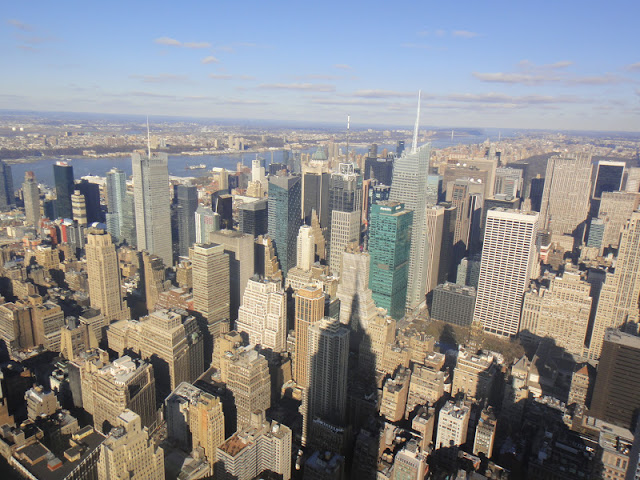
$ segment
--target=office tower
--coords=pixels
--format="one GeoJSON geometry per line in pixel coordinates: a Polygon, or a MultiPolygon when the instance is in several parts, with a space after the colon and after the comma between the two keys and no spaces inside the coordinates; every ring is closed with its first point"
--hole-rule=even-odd
{"type": "Polygon", "coordinates": [[[35,175],[32,171],[27,171],[25,174],[25,180],[22,185],[25,210],[27,221],[33,225],[38,226],[41,218],[40,205],[40,193],[38,184],[36,180],[35,175]]]}
{"type": "Polygon", "coordinates": [[[291,452],[292,432],[286,425],[273,421],[265,421],[263,415],[256,414],[251,424],[245,429],[239,431],[229,438],[217,449],[215,471],[215,479],[220,480],[251,480],[262,477],[263,472],[269,472],[276,478],[291,480],[291,452]]]}
{"type": "Polygon", "coordinates": [[[80,226],[85,227],[87,226],[87,212],[86,208],[85,197],[77,190],[71,195],[72,211],[72,216],[73,220],[77,221],[80,226]]]}
{"type": "Polygon", "coordinates": [[[152,366],[146,362],[133,360],[128,356],[122,356],[104,367],[88,372],[86,382],[82,385],[84,409],[93,416],[95,429],[104,433],[116,424],[118,416],[126,409],[134,410],[140,417],[144,426],[148,427],[156,423],[156,414],[155,405],[156,401],[155,382],[152,366]],[[86,389],[86,395],[91,396],[91,402],[84,402],[86,389]]]}
{"type": "MultiPolygon", "coordinates": [[[[408,281],[406,299],[406,307],[413,310],[424,302],[426,293],[427,261],[426,245],[424,241],[425,231],[425,212],[427,205],[427,181],[431,151],[431,144],[426,144],[412,152],[406,153],[395,161],[390,199],[391,201],[403,203],[405,209],[412,211],[413,233],[409,235],[410,247],[408,270],[408,281]]],[[[398,310],[395,306],[393,316],[400,319],[398,310]]],[[[372,288],[375,294],[377,289],[372,288]]]]}
{"type": "Polygon", "coordinates": [[[267,179],[265,173],[265,159],[261,158],[257,158],[252,160],[251,181],[260,183],[264,192],[266,192],[268,188],[267,179]]]}
{"type": "Polygon", "coordinates": [[[226,192],[226,189],[212,193],[212,210],[219,215],[220,221],[220,229],[233,229],[233,198],[231,195],[221,192],[226,192]]]}
{"type": "Polygon", "coordinates": [[[308,389],[303,405],[307,402],[304,418],[303,435],[303,442],[308,441],[317,442],[321,436],[318,431],[316,419],[323,421],[320,427],[327,424],[337,427],[343,427],[346,419],[347,407],[347,378],[349,347],[349,329],[338,321],[329,317],[325,317],[310,325],[308,329],[308,372],[309,378],[308,389]]]}
{"type": "Polygon", "coordinates": [[[309,386],[309,374],[310,362],[308,333],[309,327],[322,319],[324,315],[325,296],[321,287],[316,285],[309,285],[296,290],[294,295],[295,299],[295,335],[296,339],[293,369],[294,379],[299,386],[305,388],[309,386]]]}
{"type": "Polygon", "coordinates": [[[330,221],[329,198],[329,187],[331,175],[325,169],[324,163],[322,166],[305,166],[304,173],[302,177],[302,195],[303,201],[302,210],[304,223],[310,224],[312,211],[316,211],[322,228],[325,232],[328,231],[330,221]]]}
{"type": "Polygon", "coordinates": [[[602,238],[602,248],[619,248],[620,234],[626,223],[631,217],[633,212],[640,206],[640,193],[612,192],[603,192],[600,199],[598,213],[598,217],[604,224],[604,230],[602,238]]]}
{"type": "MultiPolygon", "coordinates": [[[[432,405],[439,401],[444,394],[445,376],[445,372],[439,370],[437,366],[414,363],[412,367],[409,390],[405,415],[406,419],[415,411],[417,407],[428,404],[432,405]]],[[[434,352],[429,355],[441,355],[434,352]]],[[[427,445],[432,441],[429,437],[427,445]]]]}
{"type": "Polygon", "coordinates": [[[55,413],[60,407],[54,392],[50,390],[45,391],[44,387],[36,385],[25,393],[24,398],[26,406],[28,419],[34,421],[41,416],[46,417],[55,413]]]}
{"type": "Polygon", "coordinates": [[[480,272],[481,260],[481,255],[476,254],[462,259],[457,269],[456,282],[458,285],[476,287],[478,286],[478,281],[480,272]]]}
{"type": "Polygon", "coordinates": [[[72,218],[72,211],[71,196],[74,191],[74,182],[73,167],[69,165],[65,162],[59,161],[53,167],[55,187],[56,189],[56,200],[55,205],[56,213],[58,218],[72,218]]]}
{"type": "Polygon", "coordinates": [[[100,186],[83,178],[79,182],[75,184],[75,190],[80,192],[84,196],[87,216],[87,220],[89,224],[96,222],[104,222],[104,217],[100,201],[100,186]]]}
{"type": "Polygon", "coordinates": [[[203,343],[195,317],[184,315],[168,310],[160,309],[136,321],[130,320],[124,320],[110,324],[107,334],[109,348],[121,356],[128,352],[134,352],[152,365],[156,378],[156,388],[164,398],[182,382],[193,382],[201,375],[205,368],[203,360],[203,343]]]}
{"type": "Polygon", "coordinates": [[[354,242],[358,244],[360,239],[361,221],[361,211],[357,210],[349,212],[334,210],[332,216],[330,233],[331,237],[330,244],[330,271],[335,276],[341,276],[341,270],[342,256],[346,247],[354,242]]]}
{"type": "Polygon", "coordinates": [[[197,186],[177,185],[176,190],[177,215],[178,227],[178,234],[179,246],[178,250],[179,256],[188,257],[189,249],[196,241],[196,237],[195,214],[198,207],[198,195],[197,186]]]}
{"type": "Polygon", "coordinates": [[[220,230],[220,215],[208,208],[199,204],[194,215],[195,221],[195,242],[200,244],[209,242],[209,233],[220,230]]]}
{"type": "Polygon", "coordinates": [[[126,188],[126,175],[124,171],[113,167],[106,175],[106,189],[107,211],[106,219],[107,227],[107,231],[118,241],[123,240],[123,224],[125,220],[124,202],[127,191],[126,188]]]}
{"type": "Polygon", "coordinates": [[[539,174],[536,177],[531,179],[529,191],[529,198],[531,202],[531,210],[539,212],[541,211],[542,198],[544,192],[545,178],[541,178],[539,174]]]}
{"type": "MultiPolygon", "coordinates": [[[[356,172],[353,164],[349,163],[341,163],[339,166],[339,172],[331,174],[329,186],[329,221],[333,223],[333,212],[336,211],[349,213],[362,211],[362,176],[356,172]]],[[[329,238],[332,239],[331,224],[329,227],[329,238]]],[[[329,252],[333,246],[329,243],[329,252]]],[[[340,249],[340,244],[335,247],[340,249]]]]}
{"type": "Polygon", "coordinates": [[[467,432],[470,415],[470,410],[468,406],[464,405],[458,405],[452,401],[448,401],[440,410],[439,415],[436,438],[435,449],[446,449],[460,446],[466,442],[467,432]]]}
{"type": "Polygon", "coordinates": [[[609,161],[599,160],[595,172],[595,179],[593,187],[592,198],[596,200],[602,198],[602,194],[605,192],[614,192],[622,190],[624,173],[626,168],[626,163],[621,161],[609,161]]]}
{"type": "MultiPolygon", "coordinates": [[[[202,314],[207,322],[207,330],[214,339],[229,331],[230,306],[229,255],[225,253],[223,245],[207,244],[200,245],[196,244],[190,250],[190,259],[192,263],[192,274],[194,279],[193,292],[194,309],[202,314]]],[[[206,363],[209,357],[206,356],[206,363]]]]}
{"type": "Polygon", "coordinates": [[[485,187],[483,183],[478,183],[474,180],[470,178],[461,178],[447,184],[447,193],[446,198],[456,209],[456,214],[454,236],[454,261],[457,263],[464,255],[467,249],[472,247],[473,231],[479,229],[479,220],[473,217],[478,207],[475,196],[481,195],[485,187]]]}
{"type": "Polygon", "coordinates": [[[385,158],[369,157],[365,158],[364,179],[366,180],[374,178],[381,184],[390,186],[393,178],[393,171],[394,159],[389,157],[385,158]]]}
{"type": "Polygon", "coordinates": [[[474,322],[482,326],[486,332],[504,336],[512,336],[519,332],[520,314],[524,293],[528,287],[530,279],[535,275],[537,258],[536,243],[538,228],[538,213],[522,213],[510,210],[496,209],[488,212],[481,260],[481,264],[474,315],[474,322]]]}
{"type": "Polygon", "coordinates": [[[602,342],[607,328],[617,328],[627,323],[635,323],[639,322],[638,301],[640,294],[640,212],[634,212],[622,231],[616,264],[615,273],[608,273],[600,294],[587,356],[591,359],[599,359],[602,347],[602,342]]]}
{"type": "Polygon", "coordinates": [[[494,196],[503,195],[514,198],[519,197],[522,189],[523,181],[523,170],[514,168],[502,167],[498,167],[496,170],[495,184],[494,189],[494,196]]]}
{"type": "Polygon", "coordinates": [[[132,247],[137,248],[137,232],[136,221],[135,198],[133,192],[126,192],[124,196],[123,207],[123,219],[121,223],[121,230],[120,235],[123,241],[132,247]]]}
{"type": "MultiPolygon", "coordinates": [[[[62,326],[59,330],[60,336],[60,351],[62,356],[66,359],[72,361],[76,359],[81,353],[87,350],[98,348],[98,341],[93,331],[88,324],[75,321],[64,324],[64,318],[62,318],[62,326]]],[[[60,312],[62,317],[62,312],[60,312]]]]}
{"type": "Polygon", "coordinates": [[[227,387],[233,395],[236,412],[236,424],[238,430],[250,424],[252,414],[259,411],[264,413],[271,405],[271,381],[267,359],[255,350],[242,349],[234,354],[229,360],[228,369],[227,387]]]}
{"type": "Polygon", "coordinates": [[[490,408],[482,411],[476,427],[473,448],[473,454],[477,456],[481,454],[488,458],[492,457],[497,425],[496,417],[490,408]]]}
{"type": "Polygon", "coordinates": [[[595,385],[590,410],[590,415],[625,428],[633,429],[637,420],[637,412],[640,407],[640,383],[637,373],[640,368],[640,338],[635,336],[612,329],[608,329],[605,333],[602,343],[602,354],[598,365],[595,385]]]}
{"type": "Polygon", "coordinates": [[[393,467],[391,480],[413,479],[423,479],[429,471],[429,466],[427,462],[428,456],[420,447],[415,439],[410,439],[405,445],[395,456],[393,463],[393,467]]]}
{"type": "Polygon", "coordinates": [[[399,140],[397,141],[396,152],[396,156],[399,157],[401,156],[405,149],[405,141],[403,140],[399,140]]]}
{"type": "Polygon", "coordinates": [[[543,338],[548,337],[554,340],[556,345],[577,356],[581,356],[583,352],[587,334],[592,305],[592,299],[590,295],[591,285],[583,279],[579,271],[567,268],[561,277],[552,277],[547,288],[542,285],[538,287],[534,284],[524,296],[520,328],[520,336],[524,341],[536,342],[543,338]]]}
{"type": "Polygon", "coordinates": [[[540,212],[539,230],[550,230],[555,235],[573,235],[581,238],[582,227],[589,211],[589,200],[591,189],[591,172],[592,168],[591,157],[585,154],[579,154],[574,156],[553,156],[548,160],[540,212]]]}
{"type": "Polygon", "coordinates": [[[15,195],[11,167],[0,159],[0,211],[9,210],[13,206],[15,206],[15,195]]]}
{"type": "Polygon", "coordinates": [[[315,241],[312,226],[304,225],[300,227],[297,239],[297,261],[296,266],[304,271],[309,271],[314,263],[315,261],[315,241]]]}
{"type": "Polygon", "coordinates": [[[398,319],[404,317],[407,295],[409,272],[411,263],[410,256],[412,241],[412,225],[415,213],[406,209],[402,203],[388,201],[372,205],[369,232],[369,252],[371,262],[370,266],[369,287],[372,291],[374,300],[378,307],[385,308],[391,317],[398,319]]]}
{"type": "Polygon", "coordinates": [[[143,151],[132,152],[132,163],[137,241],[137,248],[159,256],[167,266],[173,266],[171,229],[170,200],[168,169],[168,157],[166,153],[156,152],[147,154],[143,151]]]}
{"type": "Polygon", "coordinates": [[[624,190],[629,193],[638,193],[640,190],[640,168],[636,167],[632,167],[627,169],[627,175],[624,190]]]}
{"type": "Polygon", "coordinates": [[[567,405],[579,405],[585,407],[591,406],[591,399],[595,378],[595,368],[587,363],[583,364],[577,364],[573,372],[569,391],[567,405]]]}
{"type": "Polygon", "coordinates": [[[340,302],[340,322],[350,327],[352,334],[352,344],[355,339],[359,347],[359,340],[378,313],[369,284],[370,259],[368,253],[362,253],[357,248],[343,252],[342,271],[336,294],[340,302]]]}
{"type": "Polygon", "coordinates": [[[443,199],[443,179],[442,175],[429,174],[427,178],[427,192],[426,201],[428,206],[435,206],[439,201],[443,199]]]}
{"type": "Polygon", "coordinates": [[[301,186],[300,177],[288,176],[281,176],[269,177],[268,208],[268,232],[275,245],[275,251],[281,267],[282,273],[286,277],[288,270],[296,265],[295,253],[297,236],[301,220],[301,186]]]}
{"type": "Polygon", "coordinates": [[[169,288],[166,280],[165,271],[165,266],[161,258],[156,255],[152,255],[145,251],[142,255],[144,278],[145,295],[147,311],[151,312],[155,310],[160,294],[169,288]]]}
{"type": "Polygon", "coordinates": [[[411,376],[410,370],[400,367],[393,378],[388,378],[385,382],[382,391],[382,398],[380,406],[380,415],[385,417],[386,421],[393,422],[398,422],[404,418],[409,390],[409,384],[411,376]]]}
{"type": "Polygon", "coordinates": [[[254,237],[249,234],[244,234],[236,230],[220,230],[209,234],[209,241],[223,246],[225,254],[227,254],[229,261],[229,268],[230,318],[232,321],[237,319],[238,310],[248,282],[250,278],[254,275],[255,261],[254,237]]]}
{"type": "Polygon", "coordinates": [[[216,449],[224,443],[225,436],[224,427],[224,416],[221,402],[219,398],[205,392],[189,383],[180,384],[166,399],[164,413],[167,425],[167,437],[179,448],[185,451],[189,451],[202,446],[206,458],[212,470],[216,459],[216,449]]]}
{"type": "Polygon", "coordinates": [[[470,398],[479,402],[488,399],[490,395],[495,377],[499,370],[496,364],[496,360],[491,353],[478,352],[460,346],[458,352],[451,390],[451,394],[454,396],[459,393],[463,393],[466,398],[470,398]]]}
{"type": "Polygon", "coordinates": [[[11,356],[15,352],[35,346],[34,341],[32,328],[29,308],[25,305],[19,302],[15,303],[9,302],[0,305],[0,339],[4,344],[5,353],[11,356]]]}
{"type": "Polygon", "coordinates": [[[446,281],[455,279],[457,266],[454,260],[453,242],[455,231],[455,220],[457,215],[456,208],[449,203],[442,203],[441,205],[444,209],[443,215],[441,248],[440,257],[440,264],[438,270],[437,285],[446,281]]]}
{"type": "Polygon", "coordinates": [[[428,264],[426,271],[425,289],[429,303],[432,295],[433,290],[439,282],[439,274],[441,258],[443,250],[443,231],[445,216],[445,207],[438,205],[434,205],[427,208],[425,214],[425,230],[426,234],[423,240],[426,244],[426,256],[428,264]]]}
{"type": "Polygon", "coordinates": [[[87,234],[86,256],[90,298],[92,307],[100,310],[108,322],[125,319],[129,316],[129,310],[123,303],[119,265],[116,250],[109,233],[97,228],[91,228],[87,234]]]}
{"type": "Polygon", "coordinates": [[[41,345],[46,349],[53,352],[61,352],[61,330],[65,324],[64,314],[60,306],[53,302],[48,301],[37,305],[33,306],[31,312],[31,321],[35,345],[41,345]]]}
{"type": "Polygon", "coordinates": [[[468,327],[472,325],[475,304],[476,300],[476,288],[447,282],[437,286],[433,291],[433,298],[431,310],[431,319],[462,326],[468,327]]]}
{"type": "Polygon", "coordinates": [[[238,206],[239,224],[239,231],[243,233],[252,235],[254,237],[266,234],[268,230],[268,199],[260,199],[259,201],[243,203],[238,206]]]}
{"type": "Polygon", "coordinates": [[[165,479],[164,460],[164,452],[162,448],[156,446],[155,442],[151,439],[149,430],[142,428],[141,416],[128,409],[118,415],[112,430],[100,446],[100,453],[98,463],[98,480],[107,480],[119,478],[140,479],[144,478],[165,479]]]}
{"type": "Polygon", "coordinates": [[[267,349],[273,352],[284,352],[286,348],[287,324],[286,295],[279,282],[255,276],[249,280],[244,293],[242,305],[239,309],[236,330],[240,332],[244,332],[248,335],[249,343],[255,345],[260,345],[261,349],[267,349]]]}

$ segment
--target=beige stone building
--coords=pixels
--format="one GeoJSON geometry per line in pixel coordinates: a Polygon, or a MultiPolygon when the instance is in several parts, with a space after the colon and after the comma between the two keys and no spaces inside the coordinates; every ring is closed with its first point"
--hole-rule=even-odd
{"type": "Polygon", "coordinates": [[[325,295],[322,288],[317,285],[309,285],[297,290],[295,294],[295,339],[296,337],[294,360],[294,378],[299,387],[309,387],[309,356],[308,331],[309,327],[323,318],[325,305],[325,295]]]}
{"type": "Polygon", "coordinates": [[[614,248],[618,248],[622,229],[640,204],[640,193],[614,192],[603,192],[600,203],[598,214],[598,218],[604,222],[604,230],[602,242],[602,248],[610,247],[614,248]]]}
{"type": "Polygon", "coordinates": [[[405,418],[409,418],[409,416],[417,406],[429,403],[431,405],[435,404],[444,394],[445,372],[436,369],[431,366],[427,366],[420,364],[414,364],[412,368],[409,391],[407,400],[405,418]]]}
{"type": "Polygon", "coordinates": [[[388,422],[395,422],[399,421],[403,418],[406,407],[410,381],[411,377],[411,373],[409,369],[400,368],[394,378],[388,378],[383,387],[382,399],[380,407],[380,415],[385,417],[388,422]]]}
{"type": "Polygon", "coordinates": [[[165,479],[164,462],[164,453],[162,448],[156,446],[152,440],[147,429],[143,428],[140,416],[127,408],[116,417],[115,426],[100,447],[100,454],[98,462],[98,480],[128,479],[135,480],[153,479],[160,480],[165,479]]]}
{"type": "Polygon", "coordinates": [[[247,350],[241,349],[229,360],[228,369],[227,388],[232,392],[236,409],[237,429],[247,426],[250,422],[252,413],[258,411],[266,411],[271,406],[271,382],[267,359],[255,350],[247,350]]]}
{"type": "Polygon", "coordinates": [[[470,399],[479,400],[488,398],[492,387],[497,368],[496,360],[492,354],[488,354],[483,352],[475,353],[471,350],[460,345],[456,365],[454,372],[451,394],[463,393],[470,399]]]}

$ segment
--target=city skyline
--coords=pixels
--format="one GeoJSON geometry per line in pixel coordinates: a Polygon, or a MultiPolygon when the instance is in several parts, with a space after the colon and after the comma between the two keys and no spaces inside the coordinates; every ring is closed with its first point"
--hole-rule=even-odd
{"type": "Polygon", "coordinates": [[[54,6],[9,4],[0,19],[0,38],[6,62],[14,67],[1,81],[0,108],[9,109],[188,116],[218,118],[337,122],[351,113],[354,128],[359,124],[409,124],[417,90],[422,89],[425,123],[434,125],[602,130],[635,130],[640,118],[640,60],[632,47],[640,41],[632,23],[637,6],[625,1],[614,5],[581,5],[580,11],[567,4],[517,5],[499,2],[490,8],[470,3],[463,6],[397,4],[368,6],[323,4],[323,10],[283,4],[277,13],[260,4],[227,5],[162,8],[146,3],[101,11],[98,7],[70,8],[58,11],[54,6]]]}

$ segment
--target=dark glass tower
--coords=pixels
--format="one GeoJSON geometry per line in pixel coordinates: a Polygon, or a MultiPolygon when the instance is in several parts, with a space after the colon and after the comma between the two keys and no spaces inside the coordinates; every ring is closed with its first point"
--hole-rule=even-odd
{"type": "Polygon", "coordinates": [[[177,185],[176,190],[177,215],[178,231],[178,239],[179,243],[178,252],[179,256],[188,256],[190,247],[196,242],[195,213],[198,206],[197,186],[177,185]]]}
{"type": "Polygon", "coordinates": [[[56,192],[56,216],[59,218],[72,218],[72,211],[71,196],[74,191],[74,182],[73,167],[64,162],[57,162],[53,167],[56,192]]]}
{"type": "Polygon", "coordinates": [[[256,201],[242,204],[238,207],[239,221],[239,228],[242,233],[246,233],[255,236],[266,234],[268,230],[268,206],[266,198],[256,201]]]}
{"type": "Polygon", "coordinates": [[[269,177],[268,196],[268,232],[275,245],[275,249],[284,277],[289,269],[296,266],[297,238],[298,232],[301,222],[301,185],[300,176],[281,176],[269,177]]]}
{"type": "Polygon", "coordinates": [[[87,218],[88,223],[90,224],[94,222],[104,222],[105,220],[101,207],[100,200],[100,188],[98,184],[92,183],[85,179],[82,179],[75,187],[85,198],[87,218]]]}
{"type": "Polygon", "coordinates": [[[7,210],[11,208],[11,206],[15,205],[15,198],[12,173],[10,166],[4,163],[4,161],[0,161],[0,210],[7,210]]]}

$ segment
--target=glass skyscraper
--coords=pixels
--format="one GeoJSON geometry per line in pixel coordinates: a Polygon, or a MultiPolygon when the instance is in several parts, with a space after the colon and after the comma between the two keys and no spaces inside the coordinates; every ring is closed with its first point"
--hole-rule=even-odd
{"type": "Polygon", "coordinates": [[[106,188],[108,208],[108,212],[106,216],[107,229],[110,234],[120,242],[122,239],[122,230],[124,203],[126,191],[126,176],[125,172],[117,168],[113,168],[106,174],[106,188]]]}
{"type": "Polygon", "coordinates": [[[197,186],[177,185],[176,190],[177,210],[178,232],[179,248],[178,255],[186,257],[189,255],[189,249],[196,241],[195,213],[198,207],[198,195],[197,186]]]}
{"type": "Polygon", "coordinates": [[[297,236],[301,221],[301,185],[300,176],[269,176],[268,197],[268,233],[274,242],[276,254],[284,277],[290,268],[296,266],[297,261],[296,256],[297,236]]]}
{"type": "Polygon", "coordinates": [[[73,167],[64,162],[57,162],[53,167],[55,187],[56,189],[56,214],[58,218],[72,218],[72,211],[71,196],[74,191],[74,180],[73,167]]]}
{"type": "Polygon", "coordinates": [[[394,318],[399,319],[404,316],[407,296],[413,219],[415,213],[406,209],[402,203],[394,202],[382,202],[371,206],[371,217],[369,233],[369,248],[370,262],[369,287],[372,291],[376,306],[387,309],[388,314],[394,318]]]}

